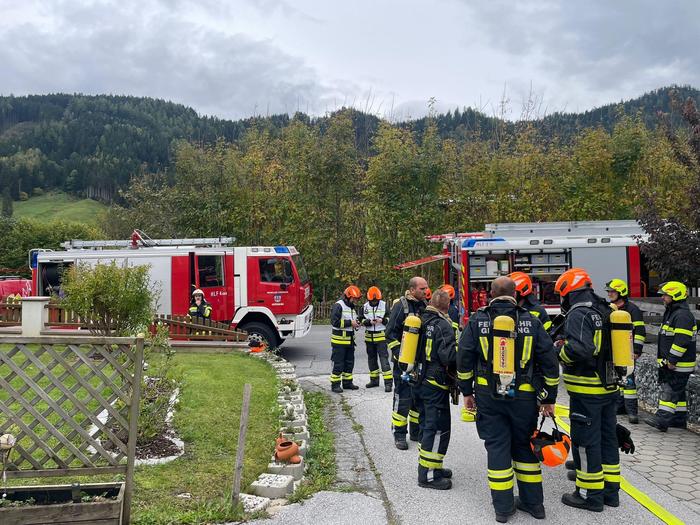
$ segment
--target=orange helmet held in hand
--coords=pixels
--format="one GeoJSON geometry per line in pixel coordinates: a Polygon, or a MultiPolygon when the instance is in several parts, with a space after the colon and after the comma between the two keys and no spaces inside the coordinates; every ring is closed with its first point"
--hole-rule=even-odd
{"type": "Polygon", "coordinates": [[[451,300],[455,298],[455,294],[456,294],[455,290],[453,286],[448,284],[444,284],[441,288],[443,290],[447,292],[450,299],[451,300]]]}
{"type": "Polygon", "coordinates": [[[507,275],[515,282],[516,288],[516,292],[521,296],[526,296],[532,293],[533,289],[532,280],[526,273],[517,271],[507,275]]]}
{"type": "Polygon", "coordinates": [[[381,300],[382,298],[382,294],[379,288],[375,286],[373,286],[368,289],[367,294],[367,299],[371,301],[372,300],[381,300]]]}
{"type": "Polygon", "coordinates": [[[574,291],[576,291],[592,285],[592,281],[588,273],[584,270],[580,268],[571,268],[565,272],[557,279],[554,290],[558,294],[563,297],[574,291]]]}
{"type": "Polygon", "coordinates": [[[360,290],[357,286],[353,285],[349,285],[344,291],[344,295],[349,298],[353,298],[358,299],[361,297],[361,292],[360,290]]]}
{"type": "Polygon", "coordinates": [[[555,426],[551,434],[541,431],[545,419],[544,415],[541,420],[539,428],[535,430],[530,440],[531,448],[534,454],[540,462],[547,466],[552,467],[560,466],[566,462],[571,446],[571,440],[569,435],[559,430],[556,424],[556,420],[553,418],[555,426]]]}

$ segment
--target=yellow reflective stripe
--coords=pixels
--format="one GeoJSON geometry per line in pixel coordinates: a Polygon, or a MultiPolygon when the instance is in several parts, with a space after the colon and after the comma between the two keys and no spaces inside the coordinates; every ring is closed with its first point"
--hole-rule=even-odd
{"type": "Polygon", "coordinates": [[[409,422],[418,424],[419,422],[419,413],[415,411],[411,410],[409,410],[408,419],[409,422]]]}
{"type": "Polygon", "coordinates": [[[671,353],[675,354],[673,355],[681,356],[686,352],[686,348],[684,348],[678,345],[674,344],[672,344],[671,349],[671,353]]]}
{"type": "Polygon", "coordinates": [[[634,336],[634,338],[636,341],[645,342],[645,336],[637,334],[637,335],[634,336]]]}
{"type": "Polygon", "coordinates": [[[426,468],[433,469],[441,469],[443,466],[443,461],[432,461],[424,459],[421,457],[419,457],[419,465],[420,465],[426,468]]]}
{"type": "Polygon", "coordinates": [[[449,390],[449,387],[444,385],[439,384],[438,382],[433,379],[428,379],[427,382],[432,385],[443,390],[449,390]]]}
{"type": "Polygon", "coordinates": [[[540,312],[535,310],[530,310],[529,313],[535,317],[538,318],[540,317],[540,312]]]}
{"type": "Polygon", "coordinates": [[[342,381],[341,380],[341,376],[332,374],[331,373],[330,380],[333,383],[342,381]]]}
{"type": "Polygon", "coordinates": [[[580,488],[594,490],[600,490],[604,489],[604,478],[599,481],[586,481],[580,480],[577,476],[576,482],[576,486],[580,488]]]}
{"type": "Polygon", "coordinates": [[[675,410],[676,406],[676,404],[672,402],[667,401],[659,400],[659,406],[663,406],[671,408],[675,410]]]}
{"type": "Polygon", "coordinates": [[[427,340],[426,345],[425,351],[426,353],[426,360],[429,361],[431,360],[432,346],[433,341],[431,337],[430,339],[427,340]]]}
{"type": "Polygon", "coordinates": [[[546,321],[543,325],[544,329],[548,331],[551,327],[552,325],[552,321],[546,321]]]}
{"type": "Polygon", "coordinates": [[[568,381],[579,383],[589,384],[596,385],[602,385],[600,379],[596,376],[593,377],[589,376],[578,376],[564,373],[563,376],[565,382],[568,381]]]}
{"type": "Polygon", "coordinates": [[[511,468],[500,470],[487,469],[488,475],[489,478],[498,479],[505,479],[509,478],[513,476],[513,468],[511,468]]]}
{"type": "Polygon", "coordinates": [[[669,325],[665,324],[662,324],[661,329],[664,330],[672,332],[675,332],[674,328],[669,325]]]}
{"type": "Polygon", "coordinates": [[[690,336],[691,338],[694,334],[694,332],[690,330],[679,328],[675,328],[674,332],[677,334],[681,334],[690,336]]]}
{"type": "Polygon", "coordinates": [[[594,336],[593,340],[595,347],[594,355],[598,355],[601,349],[602,343],[602,330],[595,330],[594,336]]]}
{"type": "Polygon", "coordinates": [[[603,479],[603,474],[604,474],[603,470],[593,473],[582,471],[576,468],[576,474],[577,478],[584,480],[588,480],[592,481],[601,480],[603,479]]]}
{"type": "Polygon", "coordinates": [[[515,461],[513,461],[514,469],[530,472],[540,472],[541,468],[539,463],[526,463],[515,461]]]}
{"type": "Polygon", "coordinates": [[[541,483],[543,480],[541,473],[537,474],[522,474],[516,471],[515,476],[518,481],[529,483],[541,483]]]}
{"type": "Polygon", "coordinates": [[[565,351],[567,345],[563,345],[559,353],[559,358],[566,363],[570,364],[574,362],[569,358],[565,351]]]}
{"type": "Polygon", "coordinates": [[[534,338],[530,335],[524,337],[523,348],[521,363],[521,368],[525,368],[526,365],[531,358],[531,354],[533,339],[534,338]]]}
{"type": "Polygon", "coordinates": [[[457,371],[457,376],[459,380],[467,380],[472,379],[474,375],[473,371],[465,372],[461,372],[457,371]]]}
{"type": "Polygon", "coordinates": [[[546,377],[545,375],[544,379],[547,386],[557,386],[559,383],[559,378],[554,378],[546,377]]]}
{"type": "Polygon", "coordinates": [[[398,427],[402,427],[407,425],[408,421],[406,417],[396,412],[392,412],[392,420],[393,426],[398,427]]]}
{"type": "Polygon", "coordinates": [[[444,459],[444,454],[423,450],[422,448],[419,448],[419,454],[427,459],[437,460],[441,460],[444,459]]]}
{"type": "Polygon", "coordinates": [[[633,326],[645,326],[645,325],[644,321],[634,321],[633,324],[633,326]]]}
{"type": "Polygon", "coordinates": [[[566,386],[567,391],[571,393],[581,394],[596,395],[604,395],[617,393],[618,389],[608,390],[602,387],[583,386],[577,385],[572,385],[567,383],[566,386]]]}
{"type": "Polygon", "coordinates": [[[400,345],[400,342],[395,340],[391,341],[387,345],[389,349],[392,349],[400,345]]]}
{"type": "Polygon", "coordinates": [[[477,379],[477,384],[487,386],[488,384],[488,382],[486,378],[481,376],[478,376],[477,379]]]}
{"type": "Polygon", "coordinates": [[[480,344],[484,360],[488,361],[488,347],[489,349],[488,337],[484,336],[480,336],[479,341],[480,339],[480,344]]]}
{"type": "Polygon", "coordinates": [[[491,490],[499,491],[512,489],[514,485],[513,479],[507,481],[501,482],[493,482],[489,480],[489,486],[491,490]]]}
{"type": "Polygon", "coordinates": [[[518,388],[519,391],[530,392],[535,392],[535,391],[534,387],[530,384],[526,383],[522,383],[518,388]]]}

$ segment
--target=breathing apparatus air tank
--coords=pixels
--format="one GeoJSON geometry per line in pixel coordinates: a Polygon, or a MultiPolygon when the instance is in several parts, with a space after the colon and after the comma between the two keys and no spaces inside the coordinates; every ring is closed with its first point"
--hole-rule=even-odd
{"type": "Polygon", "coordinates": [[[495,317],[493,324],[493,373],[498,376],[499,380],[497,384],[496,390],[499,395],[508,395],[515,377],[515,322],[511,317],[502,315],[495,317]]]}
{"type": "Polygon", "coordinates": [[[631,316],[629,312],[621,310],[615,310],[610,314],[611,332],[611,339],[613,359],[615,367],[631,367],[634,365],[633,352],[633,326],[631,316]]]}
{"type": "Polygon", "coordinates": [[[410,373],[414,368],[420,334],[421,323],[421,319],[417,316],[410,314],[405,318],[403,329],[398,362],[401,370],[406,373],[410,373]]]}

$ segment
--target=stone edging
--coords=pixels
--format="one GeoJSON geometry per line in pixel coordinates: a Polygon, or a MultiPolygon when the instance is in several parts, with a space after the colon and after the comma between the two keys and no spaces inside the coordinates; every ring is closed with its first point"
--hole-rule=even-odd
{"type": "Polygon", "coordinates": [[[250,513],[267,509],[274,502],[276,507],[286,503],[286,498],[294,492],[304,478],[306,468],[305,455],[308,449],[309,434],[303,392],[299,385],[294,365],[278,355],[267,352],[249,354],[267,361],[275,370],[280,382],[280,388],[277,401],[280,407],[280,433],[286,438],[300,443],[300,454],[303,460],[298,464],[277,463],[273,455],[267,468],[267,472],[262,474],[251,485],[251,494],[241,494],[240,498],[246,512],[250,513]]]}

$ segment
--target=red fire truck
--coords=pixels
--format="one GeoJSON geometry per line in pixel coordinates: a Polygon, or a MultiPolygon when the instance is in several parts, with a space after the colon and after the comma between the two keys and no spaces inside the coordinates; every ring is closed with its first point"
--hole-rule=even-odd
{"type": "Polygon", "coordinates": [[[559,313],[559,299],[553,290],[557,277],[569,268],[578,267],[586,269],[591,276],[595,290],[603,295],[604,284],[615,277],[628,281],[631,297],[643,297],[659,283],[658,275],[647,269],[637,241],[647,237],[636,221],[587,221],[582,222],[522,223],[487,224],[484,232],[447,234],[428,236],[428,240],[443,244],[442,254],[396,266],[397,269],[404,269],[439,260],[443,262],[443,281],[453,285],[458,292],[462,317],[465,322],[471,312],[488,303],[490,282],[498,276],[521,270],[531,276],[536,296],[550,313],[559,313]]]}
{"type": "Polygon", "coordinates": [[[131,266],[150,265],[150,282],[159,293],[156,309],[159,314],[187,315],[193,289],[200,288],[213,308],[212,318],[247,331],[252,339],[261,340],[276,347],[286,339],[304,337],[310,330],[313,319],[312,287],[301,256],[294,247],[283,246],[233,247],[233,238],[151,239],[136,230],[131,240],[103,241],[89,241],[75,240],[63,243],[61,251],[31,250],[30,255],[33,295],[60,295],[61,277],[63,270],[74,264],[120,263],[131,266]]]}

